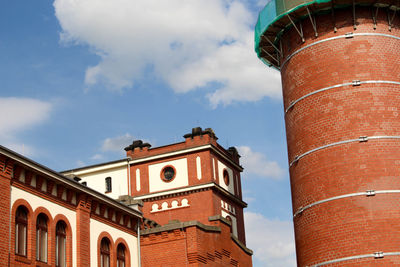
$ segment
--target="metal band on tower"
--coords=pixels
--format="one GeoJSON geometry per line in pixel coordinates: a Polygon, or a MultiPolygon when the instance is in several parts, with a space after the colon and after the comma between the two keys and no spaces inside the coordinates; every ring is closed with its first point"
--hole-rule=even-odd
{"type": "Polygon", "coordinates": [[[297,260],[298,266],[337,266],[342,263],[348,266],[376,265],[391,266],[400,262],[400,198],[400,15],[400,1],[380,1],[318,0],[307,2],[295,0],[272,0],[260,13],[255,36],[255,48],[259,58],[265,63],[281,72],[292,194],[297,260]]]}

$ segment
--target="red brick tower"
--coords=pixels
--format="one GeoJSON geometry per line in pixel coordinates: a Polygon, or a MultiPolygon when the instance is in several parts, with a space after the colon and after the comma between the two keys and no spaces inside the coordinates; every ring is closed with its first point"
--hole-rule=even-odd
{"type": "Polygon", "coordinates": [[[239,163],[239,156],[237,150],[233,147],[225,149],[217,143],[218,139],[211,128],[203,130],[199,127],[192,129],[191,133],[184,135],[185,141],[165,146],[150,148],[150,144],[137,140],[125,149],[130,160],[130,169],[129,173],[130,187],[129,191],[134,200],[143,200],[142,212],[144,217],[158,223],[157,227],[144,221],[146,227],[142,234],[142,256],[143,266],[157,266],[153,264],[164,264],[168,266],[190,266],[198,264],[209,264],[213,266],[251,266],[251,251],[245,247],[245,235],[243,210],[247,205],[242,199],[240,172],[243,170],[239,163]]]}
{"type": "Polygon", "coordinates": [[[243,208],[247,206],[241,199],[241,190],[240,173],[243,169],[239,164],[239,155],[234,147],[226,150],[217,143],[217,138],[211,129],[194,128],[191,133],[184,136],[185,142],[154,148],[150,148],[150,144],[135,140],[132,145],[126,148],[128,156],[132,158],[130,170],[131,184],[131,195],[136,199],[144,200],[143,213],[145,217],[153,220],[162,225],[166,224],[171,220],[189,221],[196,220],[209,225],[209,216],[221,215],[232,220],[232,232],[245,244],[245,238],[243,216],[243,208]]]}
{"type": "Polygon", "coordinates": [[[261,60],[281,71],[284,102],[295,233],[298,266],[387,266],[400,265],[400,76],[400,20],[397,13],[400,8],[400,1],[282,1],[272,0],[260,14],[256,30],[256,51],[261,60]]]}

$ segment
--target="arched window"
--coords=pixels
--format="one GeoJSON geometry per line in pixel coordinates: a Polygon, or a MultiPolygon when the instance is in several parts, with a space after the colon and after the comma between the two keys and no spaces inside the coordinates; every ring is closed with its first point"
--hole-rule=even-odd
{"type": "Polygon", "coordinates": [[[125,267],[125,252],[126,254],[125,246],[123,244],[119,244],[117,248],[117,267],[125,267]]]}
{"type": "Polygon", "coordinates": [[[47,241],[48,237],[47,235],[48,231],[47,226],[47,218],[44,214],[40,214],[37,218],[36,229],[36,258],[38,261],[47,262],[47,241]]]}
{"type": "Polygon", "coordinates": [[[55,253],[56,259],[56,266],[59,267],[65,267],[66,265],[66,225],[64,221],[59,221],[56,226],[56,255],[55,253]]]}
{"type": "Polygon", "coordinates": [[[27,231],[28,219],[27,215],[28,213],[26,209],[22,206],[19,206],[16,212],[15,223],[15,253],[18,255],[23,256],[27,256],[27,231]]]}
{"type": "Polygon", "coordinates": [[[100,250],[100,255],[101,267],[110,267],[110,242],[107,238],[103,238],[101,241],[100,250]]]}

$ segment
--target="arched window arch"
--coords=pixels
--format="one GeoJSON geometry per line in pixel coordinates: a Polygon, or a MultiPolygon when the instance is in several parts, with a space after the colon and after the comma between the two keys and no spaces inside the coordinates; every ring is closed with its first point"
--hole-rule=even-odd
{"type": "Polygon", "coordinates": [[[126,256],[126,249],[124,245],[125,244],[120,243],[117,248],[117,267],[125,267],[126,265],[125,254],[126,256]]]}
{"type": "Polygon", "coordinates": [[[15,253],[18,255],[27,257],[27,239],[28,217],[28,212],[26,208],[22,206],[18,207],[18,208],[16,212],[15,221],[15,253]]]}
{"type": "Polygon", "coordinates": [[[112,261],[116,261],[117,265],[116,267],[129,267],[131,266],[130,251],[128,244],[123,238],[119,238],[115,241],[114,246],[115,250],[113,250],[115,256],[113,256],[112,254],[112,261]],[[115,260],[113,260],[114,257],[117,259],[115,260]]]}
{"type": "Polygon", "coordinates": [[[66,231],[66,223],[61,220],[57,223],[56,228],[56,251],[55,255],[56,259],[56,266],[59,267],[65,267],[66,265],[66,242],[67,238],[66,231]]]}
{"type": "Polygon", "coordinates": [[[48,241],[48,220],[46,215],[42,213],[40,213],[37,218],[36,225],[36,260],[43,262],[47,262],[47,258],[48,246],[47,247],[48,241]]]}
{"type": "Polygon", "coordinates": [[[105,237],[101,240],[100,249],[100,266],[103,267],[110,267],[110,241],[108,240],[109,239],[105,237]]]}

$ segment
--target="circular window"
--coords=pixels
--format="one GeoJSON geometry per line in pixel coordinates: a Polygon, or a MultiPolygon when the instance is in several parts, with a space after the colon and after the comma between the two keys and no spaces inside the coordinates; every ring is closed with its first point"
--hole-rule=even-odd
{"type": "Polygon", "coordinates": [[[161,172],[161,179],[166,182],[168,182],[172,181],[175,177],[176,173],[174,168],[171,166],[167,166],[163,168],[161,172]]]}
{"type": "Polygon", "coordinates": [[[227,186],[229,185],[229,174],[227,170],[225,169],[223,172],[223,177],[224,181],[227,186]]]}

